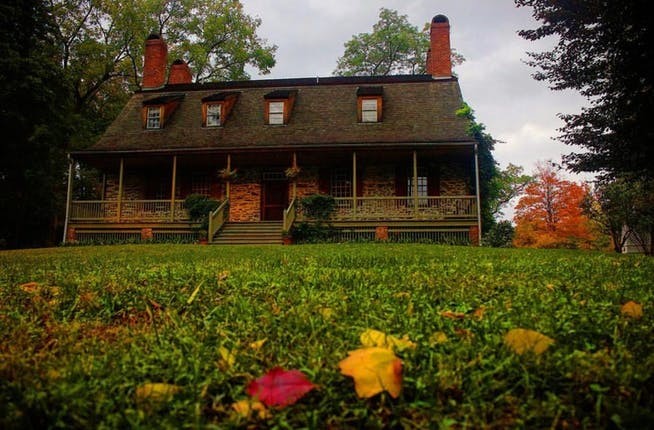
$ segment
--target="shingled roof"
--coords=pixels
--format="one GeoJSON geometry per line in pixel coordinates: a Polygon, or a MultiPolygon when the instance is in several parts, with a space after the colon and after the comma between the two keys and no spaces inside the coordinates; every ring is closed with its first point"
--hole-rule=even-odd
{"type": "Polygon", "coordinates": [[[412,76],[286,79],[198,84],[170,85],[156,91],[144,91],[134,94],[118,117],[94,146],[86,152],[192,149],[252,148],[337,145],[435,143],[471,142],[465,119],[458,118],[455,113],[463,103],[457,79],[433,79],[431,75],[412,76]],[[143,127],[141,113],[145,100],[182,94],[184,98],[163,129],[146,131],[143,127]],[[202,127],[202,100],[225,91],[240,93],[229,120],[222,127],[202,127]],[[296,100],[288,125],[266,125],[264,117],[264,97],[274,91],[295,91],[296,100]],[[379,92],[383,87],[383,121],[379,123],[357,123],[357,94],[367,85],[379,92]]]}

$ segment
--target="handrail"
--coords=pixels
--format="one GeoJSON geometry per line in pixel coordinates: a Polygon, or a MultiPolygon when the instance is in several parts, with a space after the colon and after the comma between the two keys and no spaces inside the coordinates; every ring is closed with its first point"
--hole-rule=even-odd
{"type": "Polygon", "coordinates": [[[215,210],[209,214],[208,241],[210,244],[214,236],[223,226],[229,218],[229,199],[225,199],[215,210]]]}
{"type": "Polygon", "coordinates": [[[288,208],[284,210],[283,215],[283,232],[289,232],[296,218],[296,200],[297,199],[293,198],[290,203],[288,208]]]}

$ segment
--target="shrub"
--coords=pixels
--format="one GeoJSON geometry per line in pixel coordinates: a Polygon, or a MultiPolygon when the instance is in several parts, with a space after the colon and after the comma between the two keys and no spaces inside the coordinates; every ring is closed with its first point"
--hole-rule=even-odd
{"type": "Polygon", "coordinates": [[[199,230],[208,230],[208,226],[209,214],[219,207],[219,202],[204,195],[198,194],[191,194],[185,198],[185,206],[192,221],[201,223],[199,230]]]}
{"type": "Polygon", "coordinates": [[[509,220],[505,220],[497,223],[484,235],[483,244],[486,246],[502,248],[512,247],[512,243],[515,229],[509,220]]]}

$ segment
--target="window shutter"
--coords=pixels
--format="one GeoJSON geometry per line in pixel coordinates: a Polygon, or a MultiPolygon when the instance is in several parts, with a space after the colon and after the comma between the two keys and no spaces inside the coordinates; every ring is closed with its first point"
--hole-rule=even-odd
{"type": "Polygon", "coordinates": [[[395,173],[395,193],[397,197],[403,197],[407,196],[407,180],[408,180],[406,168],[398,166],[395,173]]]}
{"type": "Polygon", "coordinates": [[[321,194],[330,195],[331,170],[325,168],[321,168],[319,171],[319,179],[318,183],[319,193],[321,194]]]}
{"type": "Polygon", "coordinates": [[[436,164],[430,166],[429,169],[427,182],[428,190],[428,196],[440,196],[440,166],[436,164]]]}

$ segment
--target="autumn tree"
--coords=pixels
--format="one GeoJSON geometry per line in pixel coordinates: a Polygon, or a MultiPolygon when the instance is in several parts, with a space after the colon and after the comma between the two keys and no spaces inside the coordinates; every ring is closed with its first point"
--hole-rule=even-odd
{"type": "Polygon", "coordinates": [[[516,226],[515,230],[514,245],[521,247],[552,248],[591,248],[596,239],[590,220],[583,214],[582,205],[585,196],[589,188],[561,178],[552,163],[538,165],[534,177],[534,181],[526,187],[524,196],[518,202],[514,219],[516,226]]]}
{"type": "Polygon", "coordinates": [[[588,99],[590,106],[583,108],[580,113],[561,115],[565,123],[560,139],[567,144],[581,147],[585,150],[565,157],[567,165],[575,171],[599,172],[612,177],[630,173],[654,179],[654,121],[654,46],[651,42],[654,38],[650,2],[645,0],[619,1],[588,1],[514,0],[518,6],[533,8],[533,17],[542,24],[536,29],[520,31],[520,35],[528,40],[537,40],[554,36],[559,40],[551,51],[529,54],[531,58],[529,64],[538,69],[535,79],[550,82],[552,90],[577,90],[588,99]]]}
{"type": "Polygon", "coordinates": [[[495,217],[501,216],[504,208],[514,199],[521,195],[527,186],[532,182],[533,178],[529,175],[524,174],[524,168],[510,163],[503,169],[498,168],[496,174],[492,180],[489,187],[489,212],[495,217]]]}
{"type": "MultiPolygon", "coordinates": [[[[426,70],[426,55],[430,46],[429,29],[429,24],[425,24],[422,31],[410,23],[406,15],[401,15],[395,10],[380,8],[379,21],[373,25],[372,33],[361,33],[352,37],[345,45],[345,53],[337,60],[337,68],[332,74],[342,76],[364,76],[406,74],[424,74],[426,70]]],[[[452,65],[461,64],[465,58],[452,49],[452,65]]]]}

